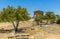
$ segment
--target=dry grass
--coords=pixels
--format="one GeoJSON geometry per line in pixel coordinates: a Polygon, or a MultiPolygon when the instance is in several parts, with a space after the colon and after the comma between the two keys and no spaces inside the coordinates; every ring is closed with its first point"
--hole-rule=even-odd
{"type": "MultiPolygon", "coordinates": [[[[35,37],[37,39],[60,39],[60,25],[54,24],[49,25],[46,27],[35,26],[31,27],[32,26],[32,22],[31,22],[27,21],[29,22],[24,22],[20,24],[19,28],[27,29],[24,31],[30,34],[30,35],[35,37]],[[23,28],[23,26],[24,26],[24,27],[23,28]]],[[[11,23],[0,23],[0,28],[9,29],[13,28],[11,23]],[[5,25],[6,25],[6,26],[5,27],[5,25]]],[[[8,39],[8,35],[9,36],[13,33],[14,36],[14,32],[10,32],[12,33],[0,33],[0,39],[3,38],[4,39],[8,39]]],[[[20,34],[20,33],[19,32],[19,34],[20,34]]],[[[14,37],[14,39],[15,39],[15,38],[14,37]]]]}

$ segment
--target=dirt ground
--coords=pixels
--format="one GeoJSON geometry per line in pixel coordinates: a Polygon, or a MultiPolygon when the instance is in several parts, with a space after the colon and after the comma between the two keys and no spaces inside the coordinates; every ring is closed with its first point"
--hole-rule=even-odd
{"type": "MultiPolygon", "coordinates": [[[[34,27],[32,27],[33,28],[33,30],[30,30],[29,28],[25,31],[31,34],[31,37],[32,35],[35,36],[36,39],[60,39],[60,25],[57,24],[51,24],[47,26],[42,26],[41,28],[40,26],[34,26],[34,27]],[[33,33],[36,33],[33,35],[33,33]]],[[[12,36],[14,35],[14,32],[11,32],[11,33],[0,33],[0,39],[8,39],[9,36],[12,35],[12,36]]],[[[9,29],[13,28],[10,26],[9,23],[6,23],[6,24],[5,23],[0,23],[0,30],[1,28],[6,28],[7,29],[8,28],[9,29]],[[5,24],[6,26],[3,26],[5,24]],[[3,27],[2,26],[3,26],[3,27]]],[[[31,23],[29,22],[30,24],[27,23],[25,22],[24,25],[23,24],[20,25],[25,26],[28,25],[28,26],[31,26],[32,22],[31,23]],[[25,23],[26,23],[26,24],[25,23]]],[[[15,39],[15,38],[14,39],[15,39]]]]}

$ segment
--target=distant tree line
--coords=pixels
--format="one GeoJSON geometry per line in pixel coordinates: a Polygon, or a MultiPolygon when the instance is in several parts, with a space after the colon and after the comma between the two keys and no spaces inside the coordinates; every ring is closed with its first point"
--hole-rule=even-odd
{"type": "MultiPolygon", "coordinates": [[[[50,20],[50,24],[55,23],[60,24],[60,16],[55,14],[55,13],[51,11],[47,11],[44,15],[37,15],[33,18],[35,18],[35,23],[36,21],[37,25],[41,25],[39,24],[42,23],[43,19],[44,20],[48,21],[46,23],[47,25],[50,20]]],[[[43,11],[42,10],[42,12],[43,12],[43,11]]],[[[37,11],[37,13],[38,13],[38,12],[37,11]]]]}

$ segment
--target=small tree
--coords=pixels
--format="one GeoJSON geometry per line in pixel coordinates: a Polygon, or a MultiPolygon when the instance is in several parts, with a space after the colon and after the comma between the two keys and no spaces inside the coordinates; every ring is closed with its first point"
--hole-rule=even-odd
{"type": "Polygon", "coordinates": [[[7,21],[12,23],[15,31],[16,33],[18,30],[19,22],[22,21],[29,20],[30,18],[30,17],[26,9],[27,8],[23,8],[19,6],[17,7],[19,8],[14,8],[11,6],[6,7],[8,8],[3,8],[2,12],[1,13],[2,17],[1,15],[2,18],[0,18],[4,20],[3,21],[7,22],[7,21]]]}
{"type": "Polygon", "coordinates": [[[60,16],[58,15],[56,15],[56,23],[59,24],[60,24],[60,16]]]}
{"type": "Polygon", "coordinates": [[[60,17],[59,15],[55,15],[56,19],[56,22],[60,17]]]}
{"type": "Polygon", "coordinates": [[[49,20],[52,20],[50,21],[55,20],[55,16],[54,12],[52,12],[48,11],[47,13],[46,11],[45,18],[47,21],[48,24],[49,20]]]}
{"type": "Polygon", "coordinates": [[[37,24],[38,25],[42,25],[39,23],[42,23],[43,17],[44,16],[37,15],[35,18],[35,20],[37,24]]]}

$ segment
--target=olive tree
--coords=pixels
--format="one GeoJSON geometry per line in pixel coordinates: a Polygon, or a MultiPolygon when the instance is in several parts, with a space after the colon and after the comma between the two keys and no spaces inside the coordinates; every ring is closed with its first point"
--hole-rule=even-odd
{"type": "Polygon", "coordinates": [[[55,20],[55,16],[54,12],[48,11],[47,13],[46,11],[45,18],[47,21],[48,24],[49,20],[53,23],[55,20]],[[52,20],[53,20],[53,21],[52,22],[52,20]]]}
{"type": "Polygon", "coordinates": [[[41,25],[42,21],[44,16],[37,15],[35,18],[35,20],[37,24],[37,25],[41,25]]]}
{"type": "Polygon", "coordinates": [[[18,30],[19,22],[21,21],[25,21],[30,19],[30,17],[26,8],[21,8],[23,7],[19,6],[16,8],[15,8],[11,6],[6,7],[8,8],[3,8],[3,10],[1,12],[1,16],[2,18],[0,19],[6,22],[11,22],[13,25],[15,32],[19,31],[18,30]]]}

